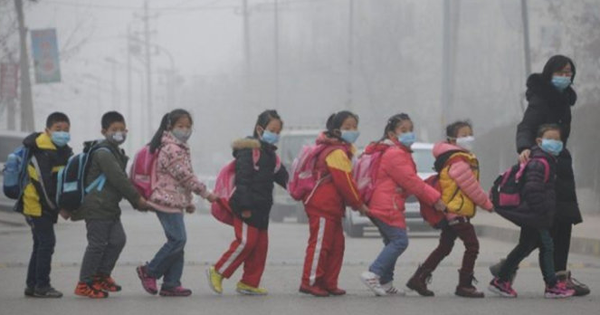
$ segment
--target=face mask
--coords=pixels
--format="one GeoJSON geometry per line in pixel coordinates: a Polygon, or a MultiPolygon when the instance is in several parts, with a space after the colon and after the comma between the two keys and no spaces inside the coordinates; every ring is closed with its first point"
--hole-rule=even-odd
{"type": "Polygon", "coordinates": [[[570,77],[562,76],[553,76],[552,79],[552,83],[558,90],[562,91],[566,89],[571,83],[571,79],[570,77]]]}
{"type": "Polygon", "coordinates": [[[261,140],[272,145],[276,144],[279,140],[279,135],[268,130],[264,130],[264,131],[261,137],[261,140]]]}
{"type": "Polygon", "coordinates": [[[460,137],[456,139],[456,144],[461,147],[469,151],[472,151],[475,139],[473,136],[468,136],[466,137],[460,137]]]}
{"type": "Polygon", "coordinates": [[[175,138],[184,143],[186,143],[191,136],[192,132],[192,130],[190,129],[176,128],[171,131],[171,132],[175,138]]]}
{"type": "Polygon", "coordinates": [[[59,147],[62,147],[66,145],[70,140],[70,134],[67,132],[59,131],[55,131],[51,133],[51,139],[54,144],[59,147]]]}
{"type": "Polygon", "coordinates": [[[110,133],[106,134],[106,140],[117,145],[120,145],[125,142],[127,134],[126,132],[113,132],[115,133],[110,133]]]}
{"type": "Polygon", "coordinates": [[[558,156],[563,149],[563,142],[558,140],[548,139],[542,139],[542,144],[541,142],[540,148],[544,151],[552,155],[557,156],[558,156]]]}
{"type": "Polygon", "coordinates": [[[351,144],[355,143],[359,136],[360,136],[360,132],[358,131],[346,130],[342,130],[341,133],[341,138],[346,142],[351,144]]]}
{"type": "Polygon", "coordinates": [[[414,142],[416,142],[416,136],[414,132],[405,132],[407,133],[403,133],[398,136],[398,141],[407,147],[411,147],[414,142]]]}

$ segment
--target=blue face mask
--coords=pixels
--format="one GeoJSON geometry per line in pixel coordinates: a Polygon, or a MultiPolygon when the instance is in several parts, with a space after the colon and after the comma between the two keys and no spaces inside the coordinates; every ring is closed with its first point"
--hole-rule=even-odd
{"type": "Polygon", "coordinates": [[[558,156],[563,149],[563,142],[558,140],[548,139],[542,139],[542,144],[541,142],[540,148],[544,151],[552,155],[557,156],[558,156]]]}
{"type": "Polygon", "coordinates": [[[562,76],[553,76],[552,79],[552,83],[558,90],[562,91],[566,89],[571,83],[571,79],[570,77],[562,76]]]}
{"type": "Polygon", "coordinates": [[[407,133],[403,133],[398,136],[398,141],[404,145],[405,146],[410,148],[415,141],[416,143],[416,136],[414,132],[405,132],[407,133]]]}
{"type": "Polygon", "coordinates": [[[59,131],[55,131],[51,133],[51,139],[54,144],[59,147],[64,147],[70,140],[70,134],[69,132],[59,131]]]}
{"type": "Polygon", "coordinates": [[[275,145],[279,140],[279,135],[275,133],[271,132],[265,129],[262,135],[261,140],[272,145],[275,145]]]}
{"type": "Polygon", "coordinates": [[[342,130],[341,133],[341,138],[346,142],[351,144],[355,143],[360,135],[360,133],[359,131],[347,130],[342,130]]]}

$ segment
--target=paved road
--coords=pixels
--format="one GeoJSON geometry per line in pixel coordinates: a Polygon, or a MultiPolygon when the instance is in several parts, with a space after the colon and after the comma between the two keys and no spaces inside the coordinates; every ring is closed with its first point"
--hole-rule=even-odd
{"type": "MultiPolygon", "coordinates": [[[[270,234],[270,252],[263,284],[272,293],[265,297],[249,297],[237,295],[234,290],[239,273],[225,283],[225,293],[221,296],[214,295],[207,286],[204,276],[205,268],[216,260],[232,239],[232,230],[203,215],[192,215],[187,217],[188,240],[183,283],[195,292],[190,298],[163,298],[151,296],[142,291],[134,271],[135,266],[149,259],[165,240],[160,226],[153,214],[144,214],[127,211],[123,217],[128,242],[113,276],[124,286],[124,292],[112,295],[108,300],[97,301],[77,297],[72,294],[77,278],[83,251],[86,245],[84,227],[82,223],[62,222],[57,225],[57,244],[52,275],[53,286],[65,292],[65,297],[59,300],[41,300],[22,297],[22,292],[27,262],[31,246],[30,234],[26,227],[0,226],[0,315],[25,314],[228,314],[506,314],[564,314],[568,313],[598,314],[599,299],[596,287],[600,289],[600,262],[592,256],[572,255],[571,261],[574,274],[593,288],[591,296],[558,301],[543,299],[543,284],[534,253],[522,266],[515,287],[521,296],[515,300],[504,299],[488,294],[487,299],[469,300],[453,296],[463,248],[458,243],[455,251],[442,264],[435,274],[431,286],[436,293],[435,298],[422,298],[411,292],[405,297],[375,297],[360,283],[358,276],[377,254],[382,242],[375,236],[358,239],[347,238],[345,262],[339,285],[350,292],[346,297],[319,299],[297,294],[307,234],[307,226],[293,223],[272,224],[270,234]]],[[[409,248],[399,260],[397,270],[397,284],[400,288],[417,266],[437,243],[436,237],[412,237],[409,248]]],[[[482,239],[476,275],[481,281],[479,287],[484,290],[490,279],[487,266],[508,253],[513,245],[489,239],[482,239]]]]}

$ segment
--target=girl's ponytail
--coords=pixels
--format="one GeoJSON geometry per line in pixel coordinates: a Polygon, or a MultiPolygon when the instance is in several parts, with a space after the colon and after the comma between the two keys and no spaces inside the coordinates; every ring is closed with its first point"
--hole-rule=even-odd
{"type": "Polygon", "coordinates": [[[162,138],[163,134],[168,128],[171,122],[170,121],[170,113],[166,113],[163,117],[160,125],[149,144],[150,148],[150,152],[153,153],[159,148],[162,142],[162,138]]]}

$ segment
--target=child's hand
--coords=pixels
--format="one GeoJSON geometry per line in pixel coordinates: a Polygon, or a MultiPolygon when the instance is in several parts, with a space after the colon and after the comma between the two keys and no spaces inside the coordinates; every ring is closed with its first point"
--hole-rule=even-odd
{"type": "Polygon", "coordinates": [[[440,199],[433,205],[436,210],[443,212],[445,211],[447,207],[445,203],[440,199]]]}
{"type": "Polygon", "coordinates": [[[207,196],[206,201],[207,199],[210,203],[214,203],[218,198],[215,194],[211,193],[211,194],[207,196]]]}
{"type": "Polygon", "coordinates": [[[247,219],[251,217],[251,211],[247,210],[244,210],[244,212],[243,210],[241,214],[242,218],[243,218],[247,219]]]}
{"type": "Polygon", "coordinates": [[[150,206],[147,201],[144,197],[140,197],[139,201],[138,202],[138,209],[136,210],[146,212],[149,208],[150,210],[150,206]]]}
{"type": "Polygon", "coordinates": [[[70,214],[69,212],[64,209],[60,209],[59,213],[61,217],[65,220],[69,220],[71,215],[70,214]]]}
{"type": "Polygon", "coordinates": [[[186,208],[186,212],[190,214],[194,213],[196,209],[194,205],[190,205],[186,208]]]}
{"type": "Polygon", "coordinates": [[[529,160],[531,152],[531,150],[529,149],[524,149],[519,156],[519,159],[520,163],[525,163],[529,160]]]}
{"type": "Polygon", "coordinates": [[[362,205],[356,210],[363,215],[368,215],[370,210],[368,208],[365,204],[362,205]]]}

